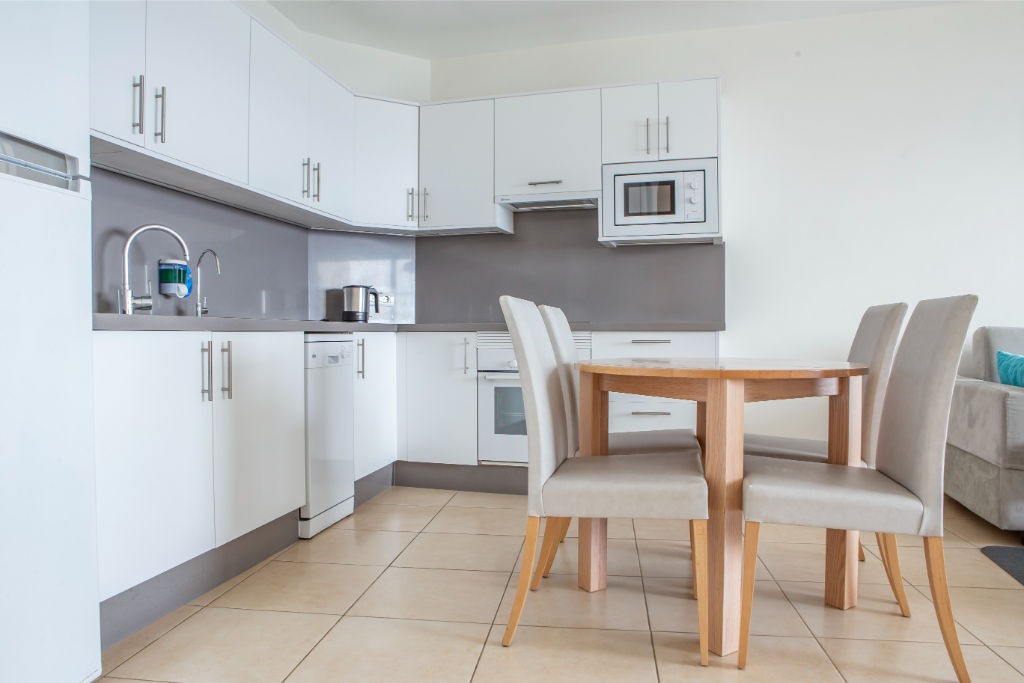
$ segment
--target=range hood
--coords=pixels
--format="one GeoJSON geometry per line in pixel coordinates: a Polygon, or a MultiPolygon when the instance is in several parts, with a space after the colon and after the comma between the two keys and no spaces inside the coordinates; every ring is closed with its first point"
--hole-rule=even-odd
{"type": "Polygon", "coordinates": [[[580,209],[597,209],[600,201],[600,191],[585,191],[581,192],[548,193],[513,195],[502,195],[497,197],[497,203],[508,208],[514,212],[542,211],[580,209]]]}

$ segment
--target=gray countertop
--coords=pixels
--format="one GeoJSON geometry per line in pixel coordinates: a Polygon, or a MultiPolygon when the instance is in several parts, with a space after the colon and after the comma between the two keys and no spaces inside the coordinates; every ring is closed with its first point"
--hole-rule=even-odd
{"type": "MultiPolygon", "coordinates": [[[[132,315],[101,313],[93,315],[93,329],[116,331],[205,331],[230,332],[259,331],[291,331],[343,333],[378,331],[455,332],[504,331],[508,328],[502,323],[427,323],[405,324],[360,323],[215,317],[132,315]]],[[[596,331],[722,331],[725,325],[720,321],[657,323],[626,323],[606,324],[584,321],[570,323],[573,330],[596,331]]]]}

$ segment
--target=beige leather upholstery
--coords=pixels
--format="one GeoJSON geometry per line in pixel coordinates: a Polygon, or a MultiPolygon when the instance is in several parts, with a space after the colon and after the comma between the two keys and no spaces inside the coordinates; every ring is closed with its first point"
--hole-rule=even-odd
{"type": "Polygon", "coordinates": [[[875,470],[818,463],[750,458],[743,485],[744,514],[747,520],[932,536],[942,536],[942,508],[944,452],[951,394],[960,353],[977,300],[976,295],[920,301],[909,321],[892,368],[881,416],[875,470]],[[920,515],[914,528],[911,500],[918,500],[920,515]]]}
{"type": "Polygon", "coordinates": [[[559,367],[540,311],[533,302],[502,295],[500,302],[512,339],[522,384],[528,436],[528,512],[529,516],[592,517],[672,517],[684,519],[707,519],[707,488],[699,463],[699,451],[683,451],[673,454],[616,457],[602,456],[567,459],[566,409],[559,367]]]}
{"type": "Polygon", "coordinates": [[[675,430],[656,430],[632,432],[613,432],[608,435],[608,446],[609,454],[627,454],[661,452],[700,449],[694,430],[686,429],[675,430]]]}
{"type": "Polygon", "coordinates": [[[825,462],[827,458],[827,441],[821,440],[758,434],[744,434],[744,452],[751,456],[779,458],[817,462],[825,462]]]}

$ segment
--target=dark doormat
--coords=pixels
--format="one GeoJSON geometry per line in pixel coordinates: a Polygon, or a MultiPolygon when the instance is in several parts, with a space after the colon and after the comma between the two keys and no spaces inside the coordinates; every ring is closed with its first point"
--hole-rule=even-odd
{"type": "Polygon", "coordinates": [[[1001,568],[1015,578],[1019,583],[1024,584],[1024,548],[1020,547],[992,546],[982,547],[982,552],[991,560],[1001,568]]]}

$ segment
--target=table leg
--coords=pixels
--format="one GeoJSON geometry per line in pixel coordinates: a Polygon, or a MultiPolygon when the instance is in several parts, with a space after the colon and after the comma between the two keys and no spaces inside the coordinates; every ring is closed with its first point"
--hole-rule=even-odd
{"type": "MultiPolygon", "coordinates": [[[[600,390],[598,377],[591,373],[581,372],[579,405],[580,413],[580,457],[606,455],[608,451],[608,392],[600,390]]],[[[578,587],[591,592],[605,589],[607,584],[606,564],[607,550],[607,518],[580,518],[578,533],[578,587]]]]}
{"type": "MultiPolygon", "coordinates": [[[[861,443],[862,377],[856,376],[839,380],[839,393],[830,397],[829,408],[828,462],[832,464],[859,467],[861,462],[861,443]]],[[[828,529],[826,533],[825,604],[842,610],[856,606],[858,595],[858,558],[859,532],[842,530],[828,529]]]]}
{"type": "Polygon", "coordinates": [[[710,650],[719,655],[726,655],[738,650],[743,552],[743,524],[742,501],[744,383],[742,379],[708,380],[705,410],[705,469],[709,492],[708,546],[710,650]]]}
{"type": "Polygon", "coordinates": [[[706,413],[706,403],[702,401],[696,402],[696,417],[695,434],[698,442],[702,450],[702,465],[706,467],[706,413]]]}

